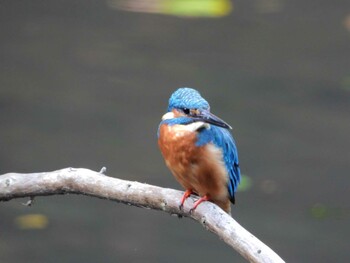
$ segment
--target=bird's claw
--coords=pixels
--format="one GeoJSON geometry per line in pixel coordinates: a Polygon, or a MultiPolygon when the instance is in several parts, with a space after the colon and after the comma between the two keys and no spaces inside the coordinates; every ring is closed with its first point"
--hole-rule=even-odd
{"type": "Polygon", "coordinates": [[[184,193],[181,199],[179,207],[180,210],[183,210],[184,203],[188,197],[192,194],[192,190],[187,189],[184,193]]]}

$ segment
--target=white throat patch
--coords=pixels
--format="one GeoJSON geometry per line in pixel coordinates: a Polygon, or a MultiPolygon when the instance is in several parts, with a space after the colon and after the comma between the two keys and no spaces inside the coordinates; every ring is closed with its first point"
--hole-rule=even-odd
{"type": "Polygon", "coordinates": [[[175,116],[173,112],[168,112],[162,116],[162,120],[173,119],[175,116]]]}

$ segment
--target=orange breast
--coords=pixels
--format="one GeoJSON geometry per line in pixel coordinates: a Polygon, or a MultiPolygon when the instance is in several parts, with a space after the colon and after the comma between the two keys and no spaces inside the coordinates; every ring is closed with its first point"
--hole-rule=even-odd
{"type": "Polygon", "coordinates": [[[177,125],[169,126],[165,124],[160,127],[158,143],[166,164],[180,184],[187,190],[191,190],[200,196],[209,195],[211,199],[226,211],[229,210],[230,204],[228,197],[227,183],[228,179],[227,172],[223,160],[221,151],[211,143],[199,147],[195,145],[197,138],[196,132],[186,130],[184,125],[177,125]]]}

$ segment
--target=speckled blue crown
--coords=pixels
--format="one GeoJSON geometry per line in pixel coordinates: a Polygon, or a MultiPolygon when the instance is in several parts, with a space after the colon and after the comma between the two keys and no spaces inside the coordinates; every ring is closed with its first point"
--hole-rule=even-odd
{"type": "Polygon", "coordinates": [[[203,98],[202,97],[198,91],[194,89],[186,87],[182,88],[180,88],[175,91],[171,96],[169,100],[168,112],[175,108],[179,108],[198,109],[205,109],[209,110],[210,106],[208,102],[203,98]]]}

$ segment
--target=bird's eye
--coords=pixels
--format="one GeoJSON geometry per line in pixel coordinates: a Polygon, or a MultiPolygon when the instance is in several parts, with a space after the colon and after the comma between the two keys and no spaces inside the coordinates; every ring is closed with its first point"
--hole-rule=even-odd
{"type": "Polygon", "coordinates": [[[190,112],[191,111],[187,108],[183,108],[183,112],[186,114],[189,114],[190,112]]]}

